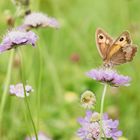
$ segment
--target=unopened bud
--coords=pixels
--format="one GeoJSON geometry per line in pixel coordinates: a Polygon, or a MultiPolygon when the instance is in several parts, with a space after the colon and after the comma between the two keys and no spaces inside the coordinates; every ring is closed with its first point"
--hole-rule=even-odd
{"type": "Polygon", "coordinates": [[[91,109],[90,108],[94,107],[95,103],[96,103],[96,99],[95,94],[91,91],[88,90],[84,92],[81,96],[81,102],[83,107],[87,108],[91,109]]]}

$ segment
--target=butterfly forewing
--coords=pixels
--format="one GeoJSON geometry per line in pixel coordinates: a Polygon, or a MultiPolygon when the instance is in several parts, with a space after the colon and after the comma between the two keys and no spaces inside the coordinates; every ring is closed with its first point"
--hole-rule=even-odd
{"type": "Polygon", "coordinates": [[[126,31],[122,33],[110,46],[107,51],[107,58],[105,59],[109,59],[116,53],[121,49],[119,48],[122,48],[129,44],[131,44],[131,39],[129,33],[126,31]]]}
{"type": "Polygon", "coordinates": [[[96,45],[100,55],[104,61],[105,57],[106,58],[108,48],[110,47],[113,42],[113,39],[103,30],[99,28],[96,30],[96,45]]]}

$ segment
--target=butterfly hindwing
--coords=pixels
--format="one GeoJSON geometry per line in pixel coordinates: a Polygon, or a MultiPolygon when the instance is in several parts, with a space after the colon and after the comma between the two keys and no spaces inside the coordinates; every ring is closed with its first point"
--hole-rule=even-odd
{"type": "Polygon", "coordinates": [[[137,49],[136,45],[129,45],[124,48],[120,48],[119,51],[118,51],[112,55],[111,59],[110,57],[110,61],[113,65],[117,65],[125,63],[133,60],[133,56],[134,58],[136,51],[137,53],[137,49]]]}
{"type": "Polygon", "coordinates": [[[123,52],[125,52],[125,55],[126,61],[132,61],[134,56],[135,56],[135,54],[137,51],[137,45],[130,45],[126,46],[124,49],[123,47],[123,52]]]}

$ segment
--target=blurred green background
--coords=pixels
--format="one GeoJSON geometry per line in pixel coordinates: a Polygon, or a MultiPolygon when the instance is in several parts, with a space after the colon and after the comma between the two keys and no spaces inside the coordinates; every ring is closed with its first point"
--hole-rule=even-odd
{"type": "MultiPolygon", "coordinates": [[[[96,28],[101,27],[114,37],[117,37],[123,30],[129,30],[131,34],[134,44],[140,45],[140,0],[119,0],[115,1],[111,0],[31,0],[30,7],[32,11],[38,11],[46,13],[50,16],[56,17],[61,24],[61,28],[58,30],[44,28],[35,30],[39,37],[37,44],[37,48],[27,47],[22,47],[24,55],[24,71],[26,75],[27,83],[33,86],[34,92],[29,98],[30,107],[32,112],[33,118],[38,129],[46,133],[55,140],[79,140],[76,136],[76,132],[79,127],[76,119],[80,116],[84,116],[85,110],[81,107],[80,98],[81,93],[88,89],[92,90],[96,94],[97,98],[96,110],[99,111],[101,94],[104,86],[96,82],[85,76],[85,72],[93,68],[100,67],[102,63],[101,59],[97,51],[95,43],[95,32],[96,28]],[[38,113],[37,109],[38,97],[38,93],[40,93],[40,109],[38,113]],[[39,114],[39,124],[37,120],[39,114]]],[[[105,102],[105,107],[104,111],[109,113],[111,116],[120,120],[119,129],[123,130],[123,135],[130,140],[140,140],[139,129],[140,131],[140,97],[139,93],[140,65],[140,61],[139,48],[136,56],[132,62],[117,67],[117,70],[122,74],[132,77],[132,81],[130,87],[108,88],[107,94],[105,102]]],[[[33,133],[31,124],[27,115],[27,111],[25,107],[23,99],[15,97],[8,96],[6,102],[3,115],[2,140],[23,140],[29,133],[33,133]]],[[[0,0],[0,33],[1,39],[8,30],[7,27],[6,20],[9,15],[13,15],[16,9],[10,0],[0,0]]],[[[2,94],[4,82],[6,75],[10,52],[8,50],[7,52],[0,54],[0,91],[2,94]]],[[[12,72],[12,77],[11,84],[15,84],[21,82],[19,70],[20,64],[20,58],[15,56],[12,72]]],[[[23,22],[20,18],[16,24],[19,25],[23,22]]]]}

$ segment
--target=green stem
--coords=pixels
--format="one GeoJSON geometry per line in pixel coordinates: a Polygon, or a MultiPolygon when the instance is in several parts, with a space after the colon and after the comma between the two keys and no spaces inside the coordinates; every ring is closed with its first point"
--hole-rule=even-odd
{"type": "Polygon", "coordinates": [[[42,77],[42,65],[43,65],[42,61],[41,52],[40,47],[38,53],[39,51],[40,61],[39,67],[40,65],[39,73],[38,84],[37,97],[37,128],[39,131],[39,126],[40,112],[40,98],[41,94],[40,96],[41,91],[42,77]]]}
{"type": "Polygon", "coordinates": [[[63,99],[63,94],[62,96],[63,90],[61,85],[61,81],[60,81],[58,73],[54,63],[51,56],[46,48],[46,55],[44,55],[44,59],[46,59],[47,57],[46,66],[48,66],[51,76],[53,85],[54,85],[54,89],[56,94],[56,96],[58,103],[61,103],[61,99],[63,99]]]}
{"type": "Polygon", "coordinates": [[[16,50],[12,49],[10,55],[8,67],[6,78],[4,86],[4,90],[2,96],[0,106],[0,128],[1,130],[2,122],[3,112],[6,101],[7,93],[9,89],[9,86],[11,78],[12,64],[14,55],[14,51],[16,50]]]}
{"type": "Polygon", "coordinates": [[[32,116],[31,112],[28,101],[25,89],[25,85],[23,83],[25,97],[25,102],[28,112],[30,118],[34,131],[36,139],[37,140],[38,140],[38,137],[36,129],[32,116]]]}
{"type": "MultiPolygon", "coordinates": [[[[30,139],[31,140],[32,138],[30,131],[30,127],[28,121],[28,114],[26,114],[26,111],[24,106],[23,110],[25,118],[25,122],[27,127],[27,132],[30,139]]],[[[24,105],[25,105],[25,104],[24,103],[24,105]]]]}
{"type": "Polygon", "coordinates": [[[29,105],[29,104],[26,93],[25,84],[25,76],[23,70],[24,66],[23,68],[22,54],[21,55],[21,72],[20,70],[21,73],[23,85],[24,92],[25,98],[25,100],[24,100],[27,108],[28,114],[32,124],[33,128],[35,134],[36,140],[38,140],[38,135],[36,129],[35,124],[33,120],[31,111],[29,105]]]}
{"type": "MultiPolygon", "coordinates": [[[[103,123],[102,125],[102,120],[104,107],[104,102],[107,89],[107,84],[105,84],[104,87],[101,100],[100,114],[100,140],[103,132],[104,135],[104,133],[102,127],[103,123]]],[[[105,138],[106,140],[106,137],[105,138]]]]}

